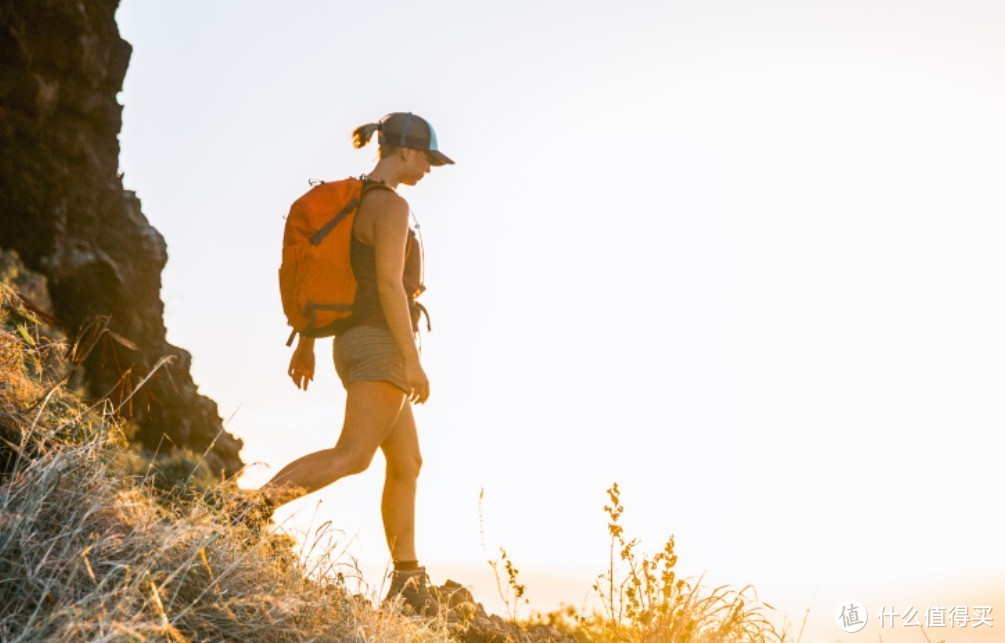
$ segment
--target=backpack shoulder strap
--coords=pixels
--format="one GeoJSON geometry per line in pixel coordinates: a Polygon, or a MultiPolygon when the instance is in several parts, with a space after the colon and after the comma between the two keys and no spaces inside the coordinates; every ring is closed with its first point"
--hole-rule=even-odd
{"type": "Polygon", "coordinates": [[[367,178],[362,178],[363,183],[360,196],[361,199],[368,191],[376,189],[381,189],[389,191],[395,194],[397,194],[396,190],[381,181],[375,181],[367,178]]]}
{"type": "Polygon", "coordinates": [[[320,244],[336,225],[346,217],[355,212],[362,199],[363,194],[365,190],[365,184],[353,197],[352,194],[357,188],[355,184],[359,182],[355,179],[350,178],[346,180],[328,184],[321,184],[312,189],[316,190],[320,189],[327,185],[332,188],[347,187],[349,191],[347,196],[343,191],[343,197],[352,196],[352,198],[326,223],[310,238],[310,244],[315,245],[320,244]]]}

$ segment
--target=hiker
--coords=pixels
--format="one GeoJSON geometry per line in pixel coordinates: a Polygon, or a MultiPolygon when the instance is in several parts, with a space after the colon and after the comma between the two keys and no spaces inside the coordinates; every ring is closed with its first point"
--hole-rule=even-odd
{"type": "MultiPolygon", "coordinates": [[[[400,596],[417,614],[436,615],[439,606],[428,588],[428,578],[416,555],[414,540],[414,514],[417,476],[422,462],[411,404],[424,404],[431,392],[415,341],[423,308],[414,300],[422,290],[421,250],[416,235],[409,227],[409,204],[394,190],[400,185],[415,185],[434,167],[454,162],[438,150],[434,130],[426,120],[410,113],[391,113],[375,123],[359,126],[353,133],[353,146],[362,148],[378,133],[379,159],[372,171],[364,176],[349,239],[351,266],[357,285],[350,318],[339,323],[333,350],[335,368],[347,392],[345,418],[336,446],[301,457],[288,465],[258,491],[271,508],[322,488],[343,477],[365,471],[379,447],[386,458],[386,474],[380,510],[394,567],[386,602],[400,596]]],[[[296,386],[306,391],[313,378],[315,364],[314,339],[301,333],[287,372],[296,386]]]]}

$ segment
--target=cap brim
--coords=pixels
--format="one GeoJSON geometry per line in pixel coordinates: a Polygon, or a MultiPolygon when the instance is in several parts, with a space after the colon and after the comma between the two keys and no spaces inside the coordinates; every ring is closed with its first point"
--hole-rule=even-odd
{"type": "Polygon", "coordinates": [[[430,159],[430,165],[439,166],[450,164],[454,164],[454,161],[438,150],[425,150],[430,159]]]}

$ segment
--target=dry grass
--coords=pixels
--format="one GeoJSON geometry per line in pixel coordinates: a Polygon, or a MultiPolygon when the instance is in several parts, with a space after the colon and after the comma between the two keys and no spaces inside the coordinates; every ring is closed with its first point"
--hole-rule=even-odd
{"type": "Polygon", "coordinates": [[[302,564],[285,539],[228,524],[236,490],[230,483],[216,484],[209,494],[193,494],[165,503],[163,488],[158,492],[156,467],[137,466],[137,455],[127,449],[123,431],[104,404],[86,406],[65,387],[73,360],[66,360],[67,345],[45,338],[35,316],[5,287],[0,287],[0,448],[4,484],[0,485],[0,641],[441,641],[447,638],[442,622],[414,620],[374,609],[369,599],[349,594],[336,573],[328,582],[302,564]]]}
{"type": "MultiPolygon", "coordinates": [[[[593,586],[602,606],[602,612],[583,615],[570,606],[545,614],[535,614],[528,623],[549,625],[583,643],[606,641],[634,643],[791,643],[794,639],[786,632],[779,632],[766,616],[774,607],[759,601],[752,585],[737,591],[725,585],[709,589],[698,579],[678,578],[675,569],[677,562],[674,537],[670,536],[660,551],[650,557],[640,551],[640,541],[626,537],[620,521],[623,511],[618,484],[614,483],[608,490],[609,504],[603,508],[607,514],[610,545],[608,569],[598,577],[593,586]]],[[[507,566],[511,584],[515,579],[515,572],[507,566]]]]}
{"type": "MultiPolygon", "coordinates": [[[[304,557],[295,554],[288,539],[231,523],[239,494],[233,483],[213,480],[197,455],[180,453],[150,461],[132,450],[109,402],[86,405],[68,386],[87,346],[70,346],[45,336],[41,319],[0,283],[0,641],[434,641],[446,641],[463,632],[439,619],[419,620],[372,607],[375,597],[350,593],[341,578],[353,574],[332,550],[304,557]],[[316,561],[306,568],[303,558],[316,561]]],[[[676,578],[672,536],[662,551],[651,557],[640,554],[637,541],[625,539],[619,520],[623,509],[616,484],[609,492],[610,566],[595,585],[605,612],[583,616],[570,609],[533,617],[523,625],[548,624],[577,641],[662,641],[686,643],[788,641],[763,618],[766,607],[750,597],[751,587],[737,592],[724,587],[707,590],[698,582],[676,578]]],[[[503,549],[501,563],[505,571],[511,620],[516,620],[524,591],[515,565],[503,549]]]]}

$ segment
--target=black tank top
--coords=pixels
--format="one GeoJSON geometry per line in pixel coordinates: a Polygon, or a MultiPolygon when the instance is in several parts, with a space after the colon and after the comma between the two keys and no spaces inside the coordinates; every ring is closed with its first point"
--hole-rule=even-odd
{"type": "MultiPolygon", "coordinates": [[[[377,285],[376,261],[374,248],[360,241],[353,232],[350,247],[350,259],[357,285],[352,316],[348,319],[343,331],[356,326],[373,326],[387,328],[388,326],[380,301],[377,285]]],[[[422,308],[415,299],[425,290],[422,281],[422,261],[420,245],[414,231],[409,229],[406,250],[406,258],[402,278],[403,285],[409,301],[409,308],[413,331],[417,332],[422,308]]],[[[368,187],[377,182],[366,180],[363,187],[368,187]]]]}

